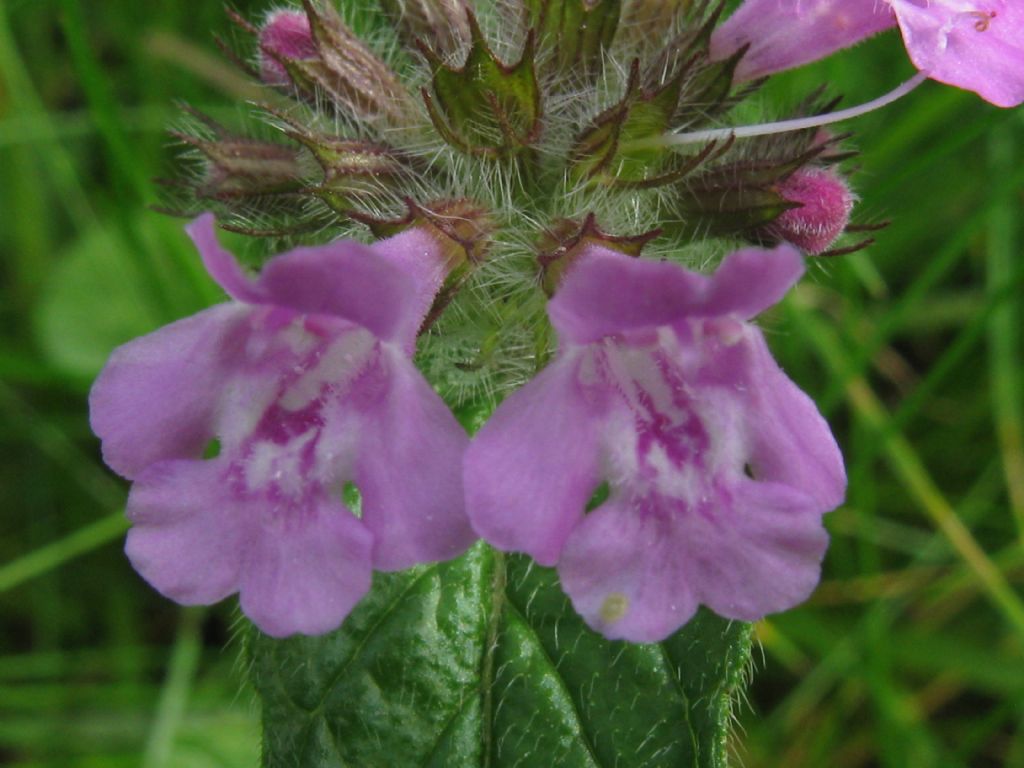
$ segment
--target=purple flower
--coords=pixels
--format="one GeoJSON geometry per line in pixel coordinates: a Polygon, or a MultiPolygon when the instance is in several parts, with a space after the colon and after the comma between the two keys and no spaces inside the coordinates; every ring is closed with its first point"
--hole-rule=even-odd
{"type": "Polygon", "coordinates": [[[527,552],[543,565],[557,565],[564,588],[587,623],[607,636],[639,642],[660,641],[690,619],[700,602],[729,618],[752,620],[802,602],[815,587],[828,539],[820,518],[844,499],[845,475],[838,447],[815,405],[776,365],[759,330],[745,321],[778,300],[803,272],[801,256],[788,245],[769,251],[752,249],[734,253],[710,279],[671,264],[632,259],[594,246],[571,268],[548,308],[562,347],[555,361],[501,405],[468,448],[465,463],[467,510],[476,532],[501,549],[527,552]],[[586,507],[604,483],[608,499],[588,513],[586,507]]]}
{"type": "Polygon", "coordinates": [[[814,61],[898,24],[913,64],[932,79],[976,92],[995,105],[1006,107],[1024,103],[1024,6],[1017,0],[748,0],[713,34],[711,44],[712,58],[724,59],[746,44],[752,46],[736,69],[737,80],[748,80],[814,61]]]}
{"type": "Polygon", "coordinates": [[[935,80],[976,92],[987,101],[1002,107],[1012,107],[1024,102],[1024,4],[1019,0],[888,0],[896,16],[910,57],[916,67],[935,80]]]}
{"type": "Polygon", "coordinates": [[[892,11],[880,0],[746,0],[713,34],[711,40],[711,57],[716,60],[726,59],[744,45],[751,45],[737,66],[735,77],[740,82],[750,80],[815,61],[861,41],[895,25],[892,11]]]}
{"type": "Polygon", "coordinates": [[[368,247],[349,241],[291,251],[270,260],[257,280],[247,278],[232,255],[217,245],[212,215],[206,214],[188,227],[209,272],[235,300],[206,310],[117,348],[89,395],[93,430],[102,438],[104,459],[115,471],[134,481],[127,505],[132,528],[125,548],[135,568],[160,592],[183,604],[209,604],[239,591],[242,610],[267,634],[322,633],[336,628],[370,586],[372,569],[391,570],[458,555],[475,539],[464,514],[460,463],[468,438],[445,405],[417,371],[410,359],[419,325],[446,273],[437,240],[415,229],[368,247]],[[361,494],[361,514],[357,516],[341,501],[348,482],[361,494]],[[202,458],[214,440],[220,444],[216,457],[202,458]]]}

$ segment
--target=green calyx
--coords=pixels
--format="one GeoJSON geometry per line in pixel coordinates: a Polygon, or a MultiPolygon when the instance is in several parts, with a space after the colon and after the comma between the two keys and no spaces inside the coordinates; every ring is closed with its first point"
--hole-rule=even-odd
{"type": "Polygon", "coordinates": [[[371,142],[332,139],[328,137],[295,136],[308,147],[323,169],[323,181],[310,190],[333,210],[342,215],[348,215],[371,207],[376,207],[383,201],[393,200],[412,171],[391,148],[371,142]]]}
{"type": "Polygon", "coordinates": [[[650,182],[663,177],[664,169],[673,158],[659,148],[631,148],[631,144],[659,136],[669,129],[679,101],[682,79],[681,74],[657,88],[647,89],[641,86],[640,60],[633,60],[624,95],[620,101],[596,117],[591,125],[579,137],[570,153],[571,173],[579,180],[593,180],[612,185],[621,182],[650,182]]]}
{"type": "Polygon", "coordinates": [[[315,58],[301,59],[275,56],[288,73],[292,82],[307,99],[318,104],[338,106],[364,120],[381,119],[394,124],[401,123],[407,116],[410,98],[395,73],[354,34],[329,4],[303,0],[303,6],[310,23],[310,29],[318,54],[315,58]]]}
{"type": "Polygon", "coordinates": [[[619,24],[621,12],[621,0],[523,0],[528,25],[537,32],[539,57],[546,64],[545,69],[573,81],[590,79],[599,74],[602,54],[612,45],[619,24]]]}
{"type": "Polygon", "coordinates": [[[435,52],[425,45],[420,46],[433,73],[431,87],[423,89],[423,97],[430,119],[440,136],[450,145],[465,153],[492,158],[506,157],[531,147],[539,140],[542,126],[542,101],[535,68],[534,36],[528,35],[517,64],[504,65],[490,49],[474,15],[468,13],[471,44],[462,67],[454,67],[448,64],[435,52]]]}

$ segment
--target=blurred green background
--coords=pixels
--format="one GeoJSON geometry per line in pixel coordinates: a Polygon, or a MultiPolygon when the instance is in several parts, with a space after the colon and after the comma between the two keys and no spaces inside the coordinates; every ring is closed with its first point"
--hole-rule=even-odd
{"type": "MultiPolygon", "coordinates": [[[[763,323],[783,367],[820,403],[844,447],[851,479],[848,503],[826,519],[833,538],[821,587],[809,604],[759,624],[754,683],[737,712],[736,763],[754,766],[1024,766],[1024,397],[1022,211],[1024,174],[1024,111],[1000,111],[963,92],[929,83],[894,106],[844,127],[855,130],[859,222],[893,221],[867,251],[815,264],[800,289],[763,323]]],[[[243,112],[244,82],[216,51],[211,33],[231,34],[219,2],[144,3],[125,0],[0,0],[0,499],[0,764],[16,766],[254,766],[259,754],[258,707],[244,680],[232,602],[205,611],[181,609],[152,592],[133,572],[121,552],[125,485],[104,468],[87,424],[87,386],[114,345],[218,300],[176,221],[147,209],[159,200],[153,177],[174,176],[172,143],[165,132],[181,99],[228,120],[243,112]]],[[[774,79],[762,96],[766,103],[793,104],[824,81],[850,105],[879,95],[913,72],[892,32],[821,64],[774,79]]],[[[269,7],[262,1],[235,5],[250,17],[269,7]]]]}

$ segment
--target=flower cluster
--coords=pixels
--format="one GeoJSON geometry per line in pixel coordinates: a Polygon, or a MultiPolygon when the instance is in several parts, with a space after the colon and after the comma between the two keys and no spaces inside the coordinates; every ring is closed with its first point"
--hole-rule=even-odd
{"type": "Polygon", "coordinates": [[[268,634],[317,633],[335,628],[370,585],[371,568],[390,570],[456,556],[479,535],[500,548],[529,552],[541,565],[559,564],[564,586],[583,617],[611,637],[657,641],[687,621],[701,601],[725,616],[750,619],[800,603],[814,586],[827,540],[819,518],[842,501],[846,481],[838,448],[812,402],[777,368],[750,317],[779,299],[802,272],[802,258],[789,246],[733,253],[710,279],[668,263],[640,260],[594,245],[577,253],[547,309],[563,343],[558,356],[536,379],[502,403],[473,443],[410,361],[418,327],[446,272],[441,245],[418,228],[366,247],[350,241],[282,253],[252,281],[216,242],[210,214],[189,227],[208,270],[233,300],[118,348],[92,389],[92,422],[110,466],[133,481],[127,553],[138,571],[164,594],[186,604],[214,602],[237,591],[246,614],[268,634]],[[612,489],[607,501],[584,517],[588,500],[604,480],[612,489]],[[357,511],[344,503],[345,483],[353,483],[361,496],[357,511]],[[212,440],[220,445],[216,456],[203,458],[212,440]]]}
{"type": "Polygon", "coordinates": [[[131,481],[127,552],[136,569],[162,593],[184,604],[211,603],[237,592],[243,610],[266,634],[323,633],[337,627],[370,586],[373,573],[456,557],[478,538],[558,568],[564,589],[583,618],[605,636],[646,643],[663,638],[686,622],[700,603],[727,617],[752,620],[805,600],[816,584],[827,542],[821,516],[841,504],[846,476],[837,444],[811,400],[783,374],[751,318],[783,297],[805,265],[802,254],[841,252],[855,198],[842,173],[842,140],[815,127],[832,106],[808,100],[793,128],[752,139],[710,138],[691,151],[664,137],[713,128],[750,89],[743,84],[832,52],[898,22],[915,64],[932,77],[978,91],[996,104],[1019,103],[1022,15],[1009,1],[748,0],[721,25],[722,5],[634,0],[547,0],[468,9],[461,0],[384,1],[394,41],[366,43],[326,0],[275,10],[258,26],[232,17],[255,41],[238,62],[275,95],[260,111],[281,140],[248,137],[193,111],[180,136],[197,162],[194,178],[176,185],[178,213],[214,210],[222,228],[292,238],[302,232],[329,242],[280,253],[252,276],[216,241],[214,215],[205,212],[188,227],[209,273],[232,299],[116,349],[90,394],[93,431],[101,438],[105,462],[131,481]],[[491,415],[471,440],[452,411],[491,415]],[[688,267],[740,246],[708,277],[688,267]]]}

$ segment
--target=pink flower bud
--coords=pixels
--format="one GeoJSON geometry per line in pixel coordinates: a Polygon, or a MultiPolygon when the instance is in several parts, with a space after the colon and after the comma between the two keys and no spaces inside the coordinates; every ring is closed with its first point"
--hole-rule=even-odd
{"type": "Polygon", "coordinates": [[[318,57],[318,50],[312,35],[309,19],[304,12],[292,10],[277,10],[268,15],[267,19],[260,31],[259,39],[260,47],[260,66],[261,78],[265,83],[273,85],[287,85],[290,81],[290,77],[279,59],[312,59],[318,57]]]}
{"type": "Polygon", "coordinates": [[[801,206],[786,211],[764,230],[773,237],[793,244],[810,254],[820,254],[829,248],[847,226],[855,198],[844,179],[834,171],[822,168],[802,168],[777,184],[776,190],[784,199],[801,206]]]}

